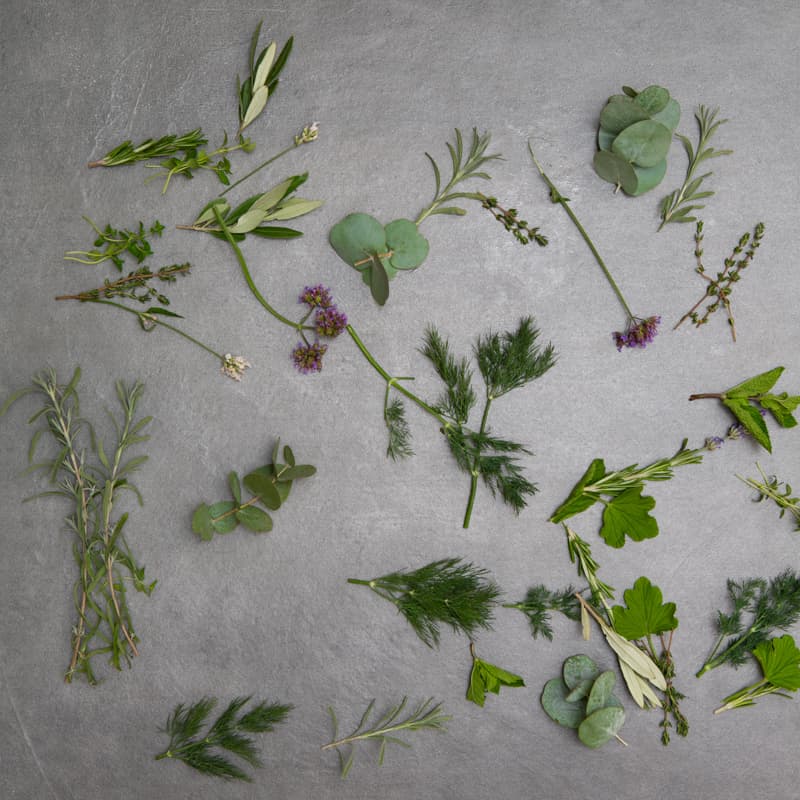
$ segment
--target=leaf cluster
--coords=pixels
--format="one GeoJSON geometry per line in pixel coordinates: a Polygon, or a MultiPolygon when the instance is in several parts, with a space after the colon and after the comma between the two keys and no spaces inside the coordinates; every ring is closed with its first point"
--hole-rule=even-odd
{"type": "Polygon", "coordinates": [[[249,234],[270,239],[285,239],[300,237],[303,233],[291,228],[270,224],[275,222],[293,219],[309,213],[322,205],[322,201],[308,200],[293,196],[297,189],[308,179],[308,173],[292,176],[266,192],[254,195],[232,208],[224,198],[216,198],[204,207],[191,226],[178,226],[192,230],[209,233],[219,239],[226,240],[225,233],[218,223],[217,214],[221,216],[234,241],[241,241],[249,234]]]}
{"type": "Polygon", "coordinates": [[[492,612],[500,594],[499,586],[487,578],[487,571],[459,558],[449,558],[432,562],[415,570],[406,572],[393,572],[371,580],[349,579],[349,583],[367,586],[381,597],[393,603],[423,642],[430,647],[438,646],[442,624],[471,638],[478,630],[491,628],[492,612]]]}
{"type": "Polygon", "coordinates": [[[699,191],[704,180],[712,175],[710,171],[695,177],[695,170],[702,163],[712,158],[732,154],[732,150],[715,149],[708,144],[720,126],[729,120],[723,119],[717,120],[718,108],[712,110],[701,104],[695,115],[699,128],[699,136],[696,151],[688,137],[677,133],[677,137],[683,145],[689,161],[686,176],[681,187],[662,199],[660,207],[661,217],[660,231],[668,222],[694,222],[697,218],[690,213],[706,206],[697,202],[715,194],[710,190],[699,191]]]}
{"type": "Polygon", "coordinates": [[[241,524],[255,534],[272,531],[273,523],[271,515],[255,504],[260,503],[271,511],[276,511],[288,497],[294,480],[313,476],[317,469],[311,465],[296,463],[294,454],[288,445],[283,447],[283,463],[279,462],[280,446],[279,440],[273,449],[272,462],[259,467],[249,473],[241,481],[237,472],[230,471],[228,478],[232,499],[208,504],[202,503],[193,511],[192,530],[204,541],[210,541],[215,534],[226,534],[232,532],[241,524]],[[254,495],[243,501],[242,485],[254,495]]]}
{"type": "Polygon", "coordinates": [[[594,167],[599,176],[632,196],[638,196],[660,184],[666,172],[666,159],[672,139],[672,135],[680,119],[680,106],[670,95],[669,91],[661,86],[652,85],[639,92],[627,86],[623,87],[623,94],[613,95],[607,102],[601,113],[597,141],[598,149],[594,157],[594,167]]]}
{"type": "Polygon", "coordinates": [[[800,576],[791,569],[787,569],[768,581],[762,578],[749,578],[741,581],[727,580],[727,592],[732,609],[729,613],[717,612],[716,626],[719,636],[711,653],[697,673],[697,677],[725,663],[737,668],[746,662],[748,653],[768,640],[773,631],[788,629],[800,619],[800,576]]]}
{"type": "Polygon", "coordinates": [[[520,676],[510,672],[477,657],[472,643],[470,647],[473,661],[466,697],[469,701],[473,702],[482,707],[484,706],[487,692],[499,694],[501,686],[516,687],[524,687],[524,681],[520,676]]]}
{"type": "Polygon", "coordinates": [[[779,515],[781,519],[787,511],[794,519],[796,532],[800,532],[800,497],[794,497],[791,485],[781,481],[775,476],[767,476],[758,464],[757,465],[762,480],[751,478],[739,478],[760,494],[754,501],[761,502],[766,499],[771,499],[780,509],[779,515]]]}
{"type": "Polygon", "coordinates": [[[537,639],[539,635],[552,642],[553,634],[549,612],[560,612],[568,618],[575,621],[580,620],[580,604],[575,596],[576,590],[572,585],[563,590],[553,591],[541,583],[528,589],[525,597],[521,602],[504,604],[504,607],[518,609],[527,617],[533,637],[537,639]]]}
{"type": "Polygon", "coordinates": [[[276,91],[279,83],[279,77],[291,52],[294,38],[290,36],[278,54],[276,42],[273,41],[256,56],[263,19],[257,25],[251,40],[249,52],[249,73],[243,82],[237,74],[237,85],[239,128],[239,134],[262,113],[268,100],[276,91]]]}
{"type": "Polygon", "coordinates": [[[183,134],[173,134],[164,136],[156,140],[147,139],[134,146],[131,140],[127,140],[114,148],[99,160],[90,163],[88,167],[111,167],[173,156],[182,152],[186,154],[209,143],[199,128],[183,134]]]}
{"type": "Polygon", "coordinates": [[[560,725],[577,730],[580,741],[588,747],[595,749],[600,747],[612,738],[616,737],[625,720],[625,714],[622,704],[613,692],[617,676],[611,671],[601,672],[594,661],[586,655],[579,654],[566,658],[562,670],[562,676],[552,679],[545,684],[540,700],[541,704],[548,716],[560,725]]]}
{"type": "Polygon", "coordinates": [[[284,721],[294,706],[262,701],[243,712],[251,697],[236,697],[208,728],[205,733],[201,732],[217,702],[214,698],[205,697],[189,706],[178,704],[168,718],[163,732],[170,736],[169,746],[163,752],[155,756],[156,760],[169,759],[179,760],[204,774],[229,780],[234,779],[251,782],[252,778],[231,756],[235,756],[250,767],[259,768],[263,766],[252,735],[273,731],[276,725],[284,721]]]}
{"type": "Polygon", "coordinates": [[[65,260],[88,265],[97,265],[109,259],[122,273],[125,252],[133,257],[137,264],[141,264],[146,258],[152,255],[152,247],[149,240],[149,236],[160,236],[165,227],[157,220],[147,229],[141,221],[137,230],[118,229],[109,224],[103,229],[99,228],[89,217],[82,217],[98,235],[93,243],[95,249],[86,251],[73,250],[65,253],[65,260]]]}
{"type": "Polygon", "coordinates": [[[407,747],[411,746],[396,734],[425,729],[445,731],[445,725],[451,718],[443,713],[442,704],[433,702],[433,697],[421,702],[404,717],[400,717],[407,704],[407,697],[403,697],[400,703],[392,707],[376,722],[369,728],[365,727],[374,708],[375,703],[374,699],[369,703],[356,728],[347,736],[339,738],[337,717],[332,707],[328,708],[333,724],[333,740],[322,746],[322,750],[335,749],[339,760],[341,778],[346,778],[354,762],[356,745],[363,741],[373,740],[380,743],[378,755],[378,766],[383,764],[387,744],[392,743],[407,747]],[[342,748],[349,748],[348,756],[343,755],[342,748]]]}

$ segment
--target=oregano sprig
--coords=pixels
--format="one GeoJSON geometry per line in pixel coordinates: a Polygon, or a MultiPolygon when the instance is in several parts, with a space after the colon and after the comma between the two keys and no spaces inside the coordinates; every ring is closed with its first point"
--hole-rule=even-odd
{"type": "Polygon", "coordinates": [[[160,237],[164,226],[157,220],[147,228],[141,221],[137,230],[118,229],[109,224],[103,229],[87,216],[82,217],[96,234],[93,250],[83,251],[77,250],[67,251],[64,256],[66,260],[88,265],[97,265],[109,259],[121,273],[123,266],[125,253],[132,255],[139,265],[153,253],[149,238],[153,236],[160,237]]]}

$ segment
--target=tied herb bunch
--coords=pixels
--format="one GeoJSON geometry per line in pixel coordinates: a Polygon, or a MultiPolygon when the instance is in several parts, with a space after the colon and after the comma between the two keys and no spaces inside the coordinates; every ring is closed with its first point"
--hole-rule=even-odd
{"type": "Polygon", "coordinates": [[[524,476],[517,456],[530,453],[522,444],[493,435],[488,426],[489,411],[494,401],[515,389],[520,388],[545,374],[555,364],[556,355],[552,344],[539,345],[539,331],[531,317],[524,317],[515,330],[502,333],[492,332],[478,338],[473,352],[484,384],[484,405],[479,429],[475,431],[467,426],[471,411],[478,401],[472,382],[472,368],[468,358],[457,359],[452,353],[448,342],[432,327],[427,329],[421,351],[430,361],[446,387],[436,404],[429,404],[407,389],[401,381],[412,380],[407,377],[392,377],[374,358],[350,325],[347,330],[365,357],[387,384],[384,399],[384,420],[389,433],[388,455],[394,459],[412,455],[410,431],[401,398],[392,395],[392,389],[407,398],[438,421],[458,466],[470,475],[470,490],[463,522],[464,529],[469,526],[479,479],[518,514],[525,506],[526,498],[536,493],[537,487],[524,476]]]}

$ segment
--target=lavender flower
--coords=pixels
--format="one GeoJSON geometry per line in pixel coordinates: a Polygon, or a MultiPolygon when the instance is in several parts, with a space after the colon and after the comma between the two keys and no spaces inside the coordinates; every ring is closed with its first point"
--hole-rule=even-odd
{"type": "Polygon", "coordinates": [[[632,318],[628,329],[624,332],[614,332],[613,335],[617,349],[621,351],[623,347],[634,348],[644,348],[648,343],[652,342],[657,332],[657,328],[661,321],[661,316],[654,316],[644,319],[636,317],[632,318]]]}
{"type": "Polygon", "coordinates": [[[327,351],[327,345],[321,344],[316,340],[312,345],[305,342],[299,342],[291,354],[294,365],[301,373],[305,374],[322,371],[322,358],[327,351]]]}
{"type": "Polygon", "coordinates": [[[240,381],[245,369],[251,367],[251,363],[240,356],[233,356],[230,354],[225,354],[221,368],[221,372],[226,376],[231,378],[236,381],[240,381]]]}
{"type": "Polygon", "coordinates": [[[306,286],[301,294],[299,298],[299,302],[304,303],[311,308],[319,307],[320,308],[329,308],[334,306],[331,291],[326,287],[322,285],[317,285],[313,286],[306,286]]]}
{"type": "Polygon", "coordinates": [[[321,336],[332,338],[336,337],[344,330],[347,325],[347,317],[345,313],[341,312],[334,305],[328,308],[319,308],[316,313],[315,319],[316,333],[321,336]]]}

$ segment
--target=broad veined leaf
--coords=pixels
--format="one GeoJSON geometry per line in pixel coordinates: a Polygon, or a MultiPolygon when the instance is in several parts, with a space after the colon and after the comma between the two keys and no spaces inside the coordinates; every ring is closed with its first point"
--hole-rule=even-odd
{"type": "Polygon", "coordinates": [[[606,504],[603,514],[603,523],[599,533],[608,545],[617,548],[623,547],[626,536],[635,541],[640,541],[658,536],[658,524],[655,518],[649,515],[649,511],[655,507],[655,501],[652,497],[642,496],[643,486],[638,486],[624,491],[606,504]]]}
{"type": "Polygon", "coordinates": [[[599,495],[586,494],[584,491],[585,487],[593,484],[605,476],[606,472],[603,459],[594,459],[567,498],[558,508],[552,516],[550,521],[557,523],[584,511],[596,503],[599,499],[599,495]]]}
{"type": "Polygon", "coordinates": [[[254,506],[246,506],[239,509],[236,513],[237,520],[250,530],[257,533],[268,532],[272,530],[273,525],[271,517],[263,510],[254,506]]]}
{"type": "Polygon", "coordinates": [[[586,717],[578,727],[578,736],[585,745],[591,748],[598,748],[617,735],[625,720],[625,714],[622,708],[610,706],[598,710],[586,717]]]}
{"type": "Polygon", "coordinates": [[[791,412],[795,410],[800,402],[800,396],[790,396],[785,392],[779,395],[769,394],[764,395],[760,398],[759,402],[761,406],[771,412],[780,426],[787,428],[797,426],[797,421],[791,412]]]}
{"type": "Polygon", "coordinates": [[[760,663],[765,679],[777,687],[793,691],[800,689],[800,649],[798,649],[792,636],[787,634],[777,638],[771,639],[756,646],[753,650],[753,654],[760,663]]]}
{"type": "Polygon", "coordinates": [[[352,267],[359,262],[364,262],[357,269],[365,270],[370,267],[369,257],[375,254],[382,254],[387,252],[387,247],[384,228],[378,220],[368,214],[360,213],[354,213],[348,215],[331,229],[329,236],[330,244],[339,256],[352,267]]]}
{"type": "Polygon", "coordinates": [[[427,256],[429,249],[429,243],[418,231],[417,227],[412,221],[405,219],[399,219],[385,225],[385,237],[387,248],[392,254],[389,259],[393,267],[401,270],[414,269],[421,265],[427,256]]]}
{"type": "Polygon", "coordinates": [[[585,705],[583,701],[570,702],[566,698],[569,693],[568,687],[561,678],[554,678],[547,682],[544,687],[540,701],[542,706],[549,717],[559,724],[570,728],[577,729],[585,717],[585,705]]]}
{"type": "Polygon", "coordinates": [[[779,366],[746,380],[724,392],[725,397],[730,398],[743,398],[754,397],[765,394],[770,391],[781,375],[785,367],[779,366]]]}
{"type": "Polygon", "coordinates": [[[665,159],[671,142],[671,132],[660,123],[649,120],[643,120],[628,127],[615,138],[612,148],[612,152],[620,156],[628,162],[644,167],[652,167],[665,159]]]}
{"type": "Polygon", "coordinates": [[[624,598],[627,608],[619,605],[613,606],[612,613],[614,628],[619,634],[629,640],[635,640],[673,630],[678,627],[678,621],[675,617],[676,603],[663,603],[663,596],[659,587],[653,585],[647,577],[642,576],[635,581],[633,588],[624,591],[624,598]]]}
{"type": "Polygon", "coordinates": [[[734,414],[737,419],[759,444],[771,453],[771,442],[766,424],[759,411],[747,399],[738,397],[731,398],[723,397],[723,403],[734,414]]]}
{"type": "Polygon", "coordinates": [[[501,686],[518,687],[524,686],[524,680],[519,676],[478,658],[474,658],[468,690],[466,695],[467,699],[482,707],[485,702],[486,692],[492,692],[499,695],[501,686]]]}

